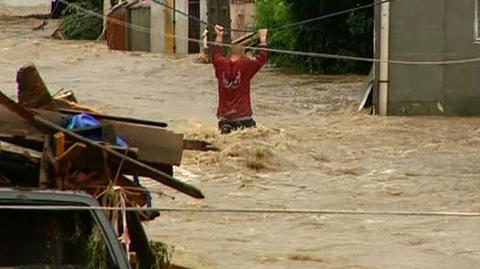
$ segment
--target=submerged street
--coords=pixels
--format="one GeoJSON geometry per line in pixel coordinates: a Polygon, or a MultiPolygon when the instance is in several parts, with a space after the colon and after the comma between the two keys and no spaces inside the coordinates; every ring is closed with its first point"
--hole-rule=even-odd
{"type": "MultiPolygon", "coordinates": [[[[356,111],[367,77],[353,76],[315,76],[288,74],[269,67],[259,73],[252,85],[254,107],[259,128],[221,136],[217,132],[215,115],[217,103],[216,83],[212,66],[194,63],[195,56],[169,56],[158,54],[110,51],[103,42],[69,41],[54,40],[49,37],[56,27],[56,21],[49,21],[44,31],[31,31],[42,20],[11,17],[24,11],[0,6],[0,88],[12,98],[16,96],[16,69],[27,63],[34,62],[52,93],[63,88],[74,91],[80,102],[109,114],[169,122],[171,131],[184,133],[187,138],[205,139],[220,148],[220,152],[197,153],[185,152],[182,166],[177,169],[175,176],[199,187],[208,198],[200,202],[176,193],[174,201],[168,196],[154,195],[154,206],[159,207],[202,208],[245,208],[387,211],[446,211],[479,212],[480,138],[480,118],[394,117],[383,118],[356,111]]],[[[146,225],[151,238],[175,246],[173,260],[189,268],[293,268],[378,269],[449,268],[476,269],[480,263],[480,218],[411,216],[407,217],[385,217],[367,216],[198,213],[163,213],[159,219],[146,225]]],[[[157,183],[146,180],[145,185],[155,193],[175,194],[157,183]]]]}

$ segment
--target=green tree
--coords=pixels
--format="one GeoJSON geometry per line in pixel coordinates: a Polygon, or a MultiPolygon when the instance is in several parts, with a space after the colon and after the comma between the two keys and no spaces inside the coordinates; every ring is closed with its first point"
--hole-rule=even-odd
{"type": "MultiPolygon", "coordinates": [[[[71,5],[66,8],[62,14],[61,21],[61,25],[65,35],[67,39],[88,40],[92,40],[96,39],[101,35],[103,28],[103,19],[85,13],[77,9],[74,5],[71,5]]],[[[73,3],[85,9],[90,10],[96,13],[103,14],[103,0],[80,0],[73,3]]]]}
{"type": "MultiPolygon", "coordinates": [[[[356,56],[373,57],[373,8],[371,8],[295,27],[273,32],[271,36],[271,47],[292,50],[356,56]]],[[[361,5],[371,4],[373,0],[344,0],[340,1],[330,0],[258,0],[257,5],[257,21],[258,27],[273,27],[337,12],[361,5]]],[[[304,72],[311,72],[335,74],[342,73],[368,73],[371,67],[370,63],[309,57],[289,56],[273,54],[271,59],[272,63],[282,67],[290,68],[304,72]]]]}

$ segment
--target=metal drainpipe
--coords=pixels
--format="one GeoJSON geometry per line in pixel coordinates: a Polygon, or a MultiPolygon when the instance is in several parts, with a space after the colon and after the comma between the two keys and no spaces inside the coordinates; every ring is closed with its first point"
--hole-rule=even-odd
{"type": "Polygon", "coordinates": [[[390,6],[390,2],[385,2],[381,7],[381,16],[380,51],[380,55],[381,63],[380,61],[379,88],[379,116],[387,116],[388,112],[388,103],[389,81],[389,62],[388,64],[389,56],[389,36],[390,6]]]}

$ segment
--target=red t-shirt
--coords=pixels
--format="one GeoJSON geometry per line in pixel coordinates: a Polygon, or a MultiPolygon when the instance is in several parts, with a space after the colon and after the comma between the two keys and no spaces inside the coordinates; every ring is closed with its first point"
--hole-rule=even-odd
{"type": "Polygon", "coordinates": [[[216,75],[218,81],[219,101],[217,116],[218,118],[234,120],[251,118],[252,112],[250,93],[250,81],[266,62],[269,53],[265,50],[260,49],[259,53],[253,58],[244,58],[237,61],[233,61],[223,56],[222,49],[218,46],[214,46],[213,59],[216,75]]]}

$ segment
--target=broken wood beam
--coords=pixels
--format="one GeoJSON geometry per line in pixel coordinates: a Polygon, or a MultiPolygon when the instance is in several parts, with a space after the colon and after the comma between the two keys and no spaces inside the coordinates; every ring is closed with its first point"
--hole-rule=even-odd
{"type": "Polygon", "coordinates": [[[84,143],[88,146],[92,147],[105,152],[112,157],[122,160],[131,164],[140,170],[152,173],[155,177],[151,178],[163,184],[186,194],[192,197],[199,199],[203,199],[204,197],[200,190],[182,181],[176,179],[163,172],[156,169],[143,163],[128,156],[123,155],[112,149],[108,147],[99,144],[89,139],[79,135],[66,129],[39,116],[33,116],[34,121],[38,124],[45,127],[49,128],[53,131],[62,132],[71,139],[79,142],[84,143]]]}
{"type": "Polygon", "coordinates": [[[40,138],[43,142],[43,136],[42,138],[43,133],[33,126],[25,121],[25,120],[16,113],[13,112],[5,106],[0,105],[0,124],[1,128],[0,133],[11,136],[21,135],[23,133],[24,135],[26,130],[27,136],[32,137],[34,136],[40,138]]]}
{"type": "Polygon", "coordinates": [[[54,185],[53,179],[54,171],[52,171],[55,167],[55,161],[51,147],[51,138],[48,134],[44,138],[44,142],[41,160],[40,166],[38,186],[42,188],[48,188],[54,185]]]}
{"type": "Polygon", "coordinates": [[[28,130],[24,129],[11,129],[9,133],[14,137],[19,138],[23,138],[27,136],[28,134],[28,130]]]}
{"type": "Polygon", "coordinates": [[[33,64],[27,64],[19,69],[17,73],[18,95],[19,104],[25,107],[31,108],[56,109],[56,105],[40,75],[35,65],[33,64]]]}
{"type": "Polygon", "coordinates": [[[38,131],[43,134],[49,134],[50,130],[41,124],[35,121],[35,115],[31,112],[26,109],[21,105],[16,103],[5,95],[3,92],[0,92],[0,104],[1,104],[10,111],[17,114],[19,116],[30,125],[32,126],[38,131]]]}
{"type": "Polygon", "coordinates": [[[55,156],[56,157],[58,157],[62,155],[65,151],[65,135],[61,132],[59,132],[53,135],[54,142],[55,156]]]}
{"type": "MultiPolygon", "coordinates": [[[[183,135],[174,133],[163,128],[149,126],[105,119],[100,121],[104,125],[112,125],[114,128],[117,135],[122,138],[128,143],[129,147],[134,147],[139,148],[138,157],[141,161],[167,164],[172,165],[180,165],[183,152],[183,135]]],[[[49,120],[51,122],[60,123],[65,116],[58,112],[48,111],[44,110],[32,109],[31,111],[45,119],[49,120]]]]}
{"type": "Polygon", "coordinates": [[[43,150],[43,140],[40,139],[27,136],[28,137],[18,137],[7,134],[0,134],[0,141],[8,143],[17,146],[21,147],[40,152],[43,150]]]}
{"type": "Polygon", "coordinates": [[[183,143],[183,149],[185,150],[204,151],[219,151],[219,149],[211,144],[211,143],[205,141],[195,140],[184,140],[183,143]]]}
{"type": "Polygon", "coordinates": [[[68,164],[68,163],[72,162],[77,158],[78,158],[81,153],[86,149],[86,145],[81,143],[75,143],[60,155],[57,155],[55,162],[56,166],[60,173],[64,172],[63,170],[68,164]]]}
{"type": "Polygon", "coordinates": [[[232,44],[237,44],[242,46],[246,46],[252,43],[253,39],[256,34],[257,33],[248,33],[232,41],[232,44]]]}
{"type": "MultiPolygon", "coordinates": [[[[103,157],[94,155],[89,151],[85,152],[86,156],[83,156],[82,150],[78,148],[80,146],[72,144],[62,155],[71,154],[69,151],[78,151],[79,157],[80,158],[79,162],[73,164],[72,168],[81,169],[104,169],[103,157]],[[81,164],[89,162],[87,166],[81,164]],[[99,162],[98,165],[94,162],[99,162]]],[[[4,134],[0,134],[0,141],[39,152],[43,152],[44,141],[38,138],[28,136],[24,138],[17,138],[13,136],[4,134]]],[[[128,163],[124,163],[122,169],[122,173],[128,175],[136,175],[146,177],[155,176],[151,173],[146,171],[139,171],[136,167],[131,165],[128,163]]],[[[171,176],[173,176],[173,169],[172,165],[167,164],[142,161],[146,164],[171,176]]],[[[138,160],[138,148],[128,148],[128,156],[138,160]]],[[[121,161],[117,159],[111,161],[110,164],[114,170],[119,168],[121,161]]],[[[125,148],[109,146],[113,149],[124,155],[125,153],[125,148]]],[[[77,156],[73,157],[68,157],[69,161],[77,160],[77,156]]],[[[57,157],[63,160],[63,156],[57,157]]]]}
{"type": "Polygon", "coordinates": [[[194,198],[201,199],[205,198],[205,197],[200,190],[163,172],[156,169],[130,157],[122,154],[108,147],[101,145],[96,142],[81,136],[54,123],[39,116],[37,116],[20,105],[15,103],[2,92],[0,92],[0,104],[2,104],[10,110],[16,113],[29,123],[35,126],[40,130],[55,132],[62,132],[69,138],[78,142],[84,143],[88,146],[104,152],[113,157],[122,160],[131,164],[139,170],[148,172],[156,176],[151,178],[165,185],[177,190],[194,198]]]}
{"type": "Polygon", "coordinates": [[[102,120],[108,120],[121,122],[137,124],[157,127],[161,127],[163,128],[168,127],[168,124],[163,122],[159,122],[147,120],[132,118],[126,117],[122,117],[109,115],[94,113],[86,111],[79,110],[73,109],[60,108],[59,111],[64,114],[75,115],[75,114],[84,113],[88,114],[95,117],[96,118],[102,120]]]}

